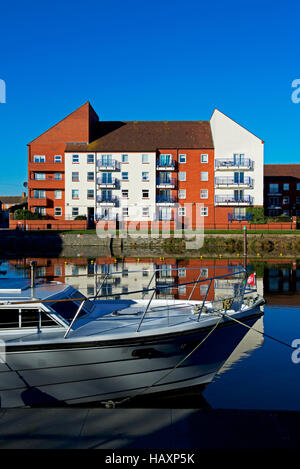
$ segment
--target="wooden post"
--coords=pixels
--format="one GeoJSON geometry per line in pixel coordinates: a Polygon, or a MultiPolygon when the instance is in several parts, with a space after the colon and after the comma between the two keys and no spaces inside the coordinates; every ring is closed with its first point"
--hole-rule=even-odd
{"type": "Polygon", "coordinates": [[[31,288],[33,288],[35,283],[35,275],[36,261],[30,261],[30,267],[31,271],[30,280],[30,284],[31,288]]]}

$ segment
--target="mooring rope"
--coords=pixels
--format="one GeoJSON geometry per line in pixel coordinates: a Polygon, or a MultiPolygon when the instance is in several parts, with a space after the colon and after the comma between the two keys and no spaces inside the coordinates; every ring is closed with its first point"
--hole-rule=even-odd
{"type": "Polygon", "coordinates": [[[217,327],[223,318],[224,317],[220,317],[214,326],[196,347],[190,352],[182,359],[170,370],[164,375],[138,393],[132,396],[128,396],[120,401],[115,401],[111,400],[107,401],[103,401],[102,404],[104,404],[106,408],[114,408],[118,405],[121,405],[128,401],[140,396],[146,392],[154,386],[155,386],[161,381],[168,377],[172,373],[180,366],[199,348],[208,338],[217,327]]]}
{"type": "Polygon", "coordinates": [[[294,349],[298,347],[293,347],[292,345],[287,343],[268,334],[264,332],[260,331],[252,326],[250,326],[239,320],[225,313],[220,313],[216,311],[216,314],[220,315],[222,317],[226,317],[233,321],[234,321],[241,325],[262,335],[290,348],[294,350],[294,349]]]}

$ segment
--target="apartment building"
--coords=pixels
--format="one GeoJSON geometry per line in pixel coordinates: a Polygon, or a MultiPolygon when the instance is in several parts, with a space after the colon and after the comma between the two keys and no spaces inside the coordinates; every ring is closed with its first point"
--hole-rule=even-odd
{"type": "Polygon", "coordinates": [[[31,210],[54,219],[74,220],[79,216],[86,216],[93,227],[94,221],[113,221],[149,227],[149,223],[159,221],[171,221],[174,227],[189,227],[208,226],[246,218],[246,208],[250,206],[263,206],[263,141],[216,109],[209,121],[148,121],[114,122],[100,121],[90,104],[86,103],[28,145],[29,194],[28,203],[31,210]]]}
{"type": "Polygon", "coordinates": [[[292,216],[300,216],[300,164],[266,164],[264,167],[264,200],[265,214],[268,216],[277,216],[281,215],[292,216]]]}

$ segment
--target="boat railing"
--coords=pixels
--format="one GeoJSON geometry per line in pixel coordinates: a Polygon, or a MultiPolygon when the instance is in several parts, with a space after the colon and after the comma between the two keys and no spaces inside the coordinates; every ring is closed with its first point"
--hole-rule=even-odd
{"type": "MultiPolygon", "coordinates": [[[[191,300],[197,285],[205,282],[209,282],[204,297],[200,306],[197,320],[199,321],[205,306],[212,283],[215,280],[242,275],[243,279],[243,283],[241,282],[240,294],[232,297],[228,296],[223,299],[211,300],[211,304],[224,303],[224,300],[232,300],[231,304],[235,303],[238,308],[243,304],[245,294],[255,292],[251,287],[247,293],[247,270],[244,266],[239,266],[239,271],[235,265],[233,270],[229,266],[229,271],[220,275],[216,275],[209,277],[200,278],[203,267],[185,267],[184,270],[201,270],[196,280],[179,283],[168,283],[157,286],[149,287],[155,276],[156,272],[162,271],[161,267],[154,269],[150,269],[152,276],[147,288],[111,294],[100,294],[101,290],[108,278],[114,275],[121,274],[123,271],[103,273],[97,275],[103,277],[103,280],[95,295],[87,296],[75,297],[57,300],[58,301],[74,301],[81,302],[70,324],[64,337],[67,338],[71,329],[75,322],[84,305],[87,300],[96,300],[100,298],[110,298],[117,295],[118,297],[136,294],[141,294],[143,298],[146,293],[151,293],[151,295],[142,317],[137,328],[137,332],[139,331],[156,292],[158,291],[170,289],[177,289],[184,286],[193,286],[187,301],[191,300]]],[[[211,266],[211,268],[215,270],[219,268],[224,270],[224,266],[211,266]]],[[[141,271],[139,270],[131,270],[126,273],[136,273],[141,271]]],[[[40,303],[40,301],[31,301],[27,302],[22,302],[23,304],[28,303],[40,303]]],[[[50,303],[54,300],[46,300],[42,303],[50,303]]],[[[183,267],[173,268],[169,270],[179,270],[183,267]]]]}
{"type": "MultiPolygon", "coordinates": [[[[227,297],[222,300],[220,299],[211,301],[211,304],[218,304],[223,305],[224,300],[230,300],[231,304],[235,301],[237,307],[241,307],[242,303],[243,303],[247,285],[246,281],[247,277],[247,271],[244,267],[240,266],[240,270],[235,269],[224,274],[200,279],[202,268],[185,268],[185,270],[200,270],[197,280],[187,282],[161,285],[152,287],[150,287],[151,283],[154,278],[157,271],[161,271],[160,268],[150,270],[153,274],[148,284],[148,288],[146,290],[145,288],[137,290],[122,292],[118,293],[117,297],[141,293],[143,298],[147,292],[151,292],[150,298],[144,311],[141,319],[137,327],[136,332],[140,331],[143,322],[150,307],[152,301],[156,292],[161,290],[168,289],[179,288],[183,286],[193,286],[192,290],[189,296],[188,301],[192,299],[193,294],[197,285],[205,282],[209,282],[208,287],[206,290],[203,300],[199,309],[197,321],[200,321],[200,318],[205,306],[210,289],[213,281],[219,279],[230,277],[235,277],[242,274],[244,278],[244,281],[241,290],[241,294],[233,297],[227,297]]],[[[116,295],[116,294],[100,295],[101,290],[109,276],[118,274],[122,274],[122,271],[118,272],[110,272],[103,275],[103,280],[95,295],[88,298],[90,300],[95,300],[99,298],[108,298],[116,295]]],[[[67,337],[77,317],[83,306],[84,300],[80,305],[65,335],[65,339],[67,337]]],[[[127,271],[127,273],[136,273],[141,271],[139,270],[135,270],[131,271],[127,271]]],[[[181,268],[172,268],[172,270],[178,270],[181,268]]],[[[213,269],[219,268],[216,265],[213,269]]],[[[249,292],[253,293],[253,288],[249,292]]]]}

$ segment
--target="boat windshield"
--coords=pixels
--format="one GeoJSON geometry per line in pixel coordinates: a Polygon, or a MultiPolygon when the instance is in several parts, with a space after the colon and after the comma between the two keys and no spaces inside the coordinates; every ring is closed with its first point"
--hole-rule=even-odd
{"type": "MultiPolygon", "coordinates": [[[[70,323],[74,317],[80,305],[73,301],[57,301],[59,302],[51,303],[51,308],[53,309],[60,315],[68,322],[70,323]]],[[[88,313],[85,309],[82,309],[77,318],[79,318],[88,313]]]]}

